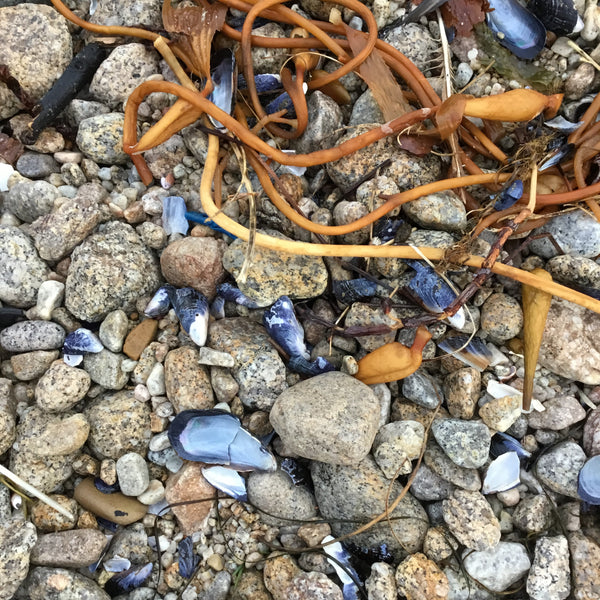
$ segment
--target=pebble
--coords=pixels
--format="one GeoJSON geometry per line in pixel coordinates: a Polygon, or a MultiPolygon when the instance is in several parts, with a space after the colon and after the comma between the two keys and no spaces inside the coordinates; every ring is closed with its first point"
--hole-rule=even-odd
{"type": "Polygon", "coordinates": [[[90,236],[73,251],[66,284],[65,306],[75,317],[92,322],[100,321],[110,312],[117,309],[132,310],[139,296],[153,293],[160,285],[160,278],[158,266],[152,252],[145,247],[133,229],[129,225],[118,222],[110,222],[99,232],[90,236]]]}
{"type": "MultiPolygon", "coordinates": [[[[70,519],[61,513],[50,507],[45,503],[38,500],[33,505],[31,509],[31,520],[38,530],[45,533],[63,531],[73,529],[76,523],[75,519],[70,519]]],[[[78,507],[77,502],[73,499],[61,494],[49,494],[50,498],[65,509],[75,517],[77,515],[78,507]]]]}
{"type": "Polygon", "coordinates": [[[65,337],[65,330],[55,322],[41,321],[24,321],[16,323],[6,328],[0,332],[0,345],[6,352],[28,352],[40,350],[53,350],[61,347],[65,337]]]}
{"type": "Polygon", "coordinates": [[[91,579],[74,571],[60,568],[36,567],[29,574],[26,581],[26,588],[28,596],[31,600],[41,600],[48,597],[61,598],[84,598],[88,600],[110,600],[110,596],[91,579]]]}
{"type": "Polygon", "coordinates": [[[343,600],[342,590],[326,575],[315,571],[309,572],[300,571],[292,580],[286,590],[288,600],[343,600]]]}
{"type": "Polygon", "coordinates": [[[83,480],[75,487],[74,494],[74,498],[81,506],[95,515],[116,523],[122,525],[128,525],[142,519],[146,513],[147,507],[136,500],[121,493],[117,492],[110,494],[104,494],[95,487],[93,478],[88,478],[83,480]]]}
{"type": "Polygon", "coordinates": [[[443,479],[428,467],[426,464],[422,463],[417,472],[410,489],[411,493],[419,500],[424,501],[437,501],[447,498],[454,489],[454,485],[443,479]]]}
{"type": "Polygon", "coordinates": [[[105,349],[97,353],[85,354],[83,364],[92,381],[110,390],[121,390],[127,383],[129,378],[129,374],[124,367],[125,355],[113,353],[105,349]]]}
{"type": "Polygon", "coordinates": [[[463,561],[464,567],[470,576],[493,592],[503,592],[521,579],[529,570],[531,563],[524,545],[512,542],[500,542],[493,547],[478,551],[470,552],[464,556],[463,561]]]}
{"type": "Polygon", "coordinates": [[[278,396],[287,388],[285,366],[278,353],[274,348],[265,329],[260,325],[243,318],[226,318],[214,322],[209,329],[208,336],[208,345],[218,351],[227,352],[235,359],[235,366],[232,370],[232,374],[239,386],[239,397],[242,403],[248,408],[261,410],[270,410],[278,396]]]}
{"type": "Polygon", "coordinates": [[[562,535],[551,537],[539,537],[536,542],[533,561],[527,579],[526,590],[531,600],[564,600],[569,596],[571,589],[569,557],[569,552],[567,538],[562,535]]]}
{"type": "Polygon", "coordinates": [[[0,62],[8,67],[10,74],[18,81],[20,86],[36,101],[40,100],[67,67],[72,57],[72,44],[67,22],[53,7],[43,5],[19,6],[4,6],[0,12],[0,29],[3,33],[3,44],[0,53],[0,62]],[[45,44],[40,44],[39,40],[45,40],[45,44]]]}
{"type": "Polygon", "coordinates": [[[217,351],[211,348],[205,346],[200,348],[198,354],[198,362],[202,365],[230,368],[234,367],[235,363],[234,359],[229,353],[217,351]]]}
{"type": "Polygon", "coordinates": [[[279,395],[271,410],[270,421],[288,450],[303,457],[331,464],[350,465],[359,463],[369,452],[376,434],[379,420],[379,401],[369,387],[349,375],[337,372],[329,372],[303,381],[289,388],[279,395]],[[356,402],[356,398],[360,398],[361,402],[356,402]]]}
{"type": "Polygon", "coordinates": [[[124,121],[124,113],[111,112],[113,113],[100,114],[83,119],[79,124],[76,141],[77,145],[84,154],[99,164],[125,164],[129,156],[124,152],[122,144],[124,121]]]}
{"type": "MultiPolygon", "coordinates": [[[[385,510],[385,502],[389,492],[389,501],[393,502],[401,490],[401,486],[397,481],[391,485],[372,458],[368,456],[356,466],[332,465],[316,461],[311,463],[311,473],[319,509],[324,518],[330,520],[334,537],[353,532],[356,527],[354,522],[350,523],[339,522],[335,519],[345,519],[363,521],[381,513],[385,510]]],[[[378,549],[382,543],[387,544],[389,550],[398,559],[412,553],[420,551],[428,526],[427,516],[422,506],[411,494],[407,493],[392,513],[391,517],[401,517],[391,522],[395,535],[390,532],[390,524],[383,521],[353,538],[354,543],[366,549],[378,549]]]]}
{"type": "Polygon", "coordinates": [[[417,65],[421,71],[427,72],[431,65],[431,62],[440,50],[428,30],[420,24],[410,23],[389,30],[383,35],[383,39],[406,56],[417,65]]]}
{"type": "Polygon", "coordinates": [[[295,149],[297,153],[307,153],[319,150],[324,147],[329,147],[334,145],[340,135],[340,130],[343,123],[343,117],[341,108],[334,100],[317,89],[308,98],[308,124],[303,134],[294,145],[295,149]]]}
{"type": "Polygon", "coordinates": [[[481,481],[478,470],[461,467],[451,460],[443,450],[434,442],[430,440],[427,445],[424,460],[426,464],[436,475],[449,482],[461,488],[471,491],[477,491],[481,489],[481,481]]]}
{"type": "Polygon", "coordinates": [[[216,286],[225,280],[225,273],[223,259],[227,246],[223,241],[208,237],[187,237],[169,244],[161,254],[160,262],[162,273],[167,282],[177,287],[192,287],[212,300],[216,294],[216,286]]]}
{"type": "Polygon", "coordinates": [[[148,487],[149,483],[149,476],[148,467],[143,456],[134,452],[130,452],[121,456],[116,463],[117,475],[120,488],[122,493],[127,496],[138,496],[144,492],[148,487]]]}
{"type": "MultiPolygon", "coordinates": [[[[271,600],[272,597],[266,588],[263,579],[263,575],[259,571],[251,570],[245,570],[239,579],[233,593],[232,600],[271,600]]],[[[266,565],[274,561],[269,560],[266,565]]]]}
{"type": "Polygon", "coordinates": [[[515,508],[512,517],[514,526],[528,534],[539,534],[548,530],[551,526],[554,520],[553,507],[548,497],[544,494],[534,495],[523,498],[515,508]]]}
{"type": "Polygon", "coordinates": [[[40,536],[32,550],[30,558],[32,564],[42,566],[72,568],[76,569],[86,567],[96,562],[101,556],[107,544],[107,537],[100,531],[96,529],[78,529],[45,534],[40,536]]]}
{"type": "Polygon", "coordinates": [[[376,562],[371,565],[371,570],[370,575],[365,582],[365,587],[369,600],[396,600],[398,595],[395,580],[395,575],[393,567],[383,562],[376,562]]]}
{"type": "Polygon", "coordinates": [[[116,353],[120,352],[123,348],[123,344],[128,331],[129,322],[125,312],[119,309],[108,313],[101,324],[98,332],[98,336],[105,347],[110,351],[116,353]]]}
{"type": "MultiPolygon", "coordinates": [[[[323,259],[319,257],[296,255],[277,252],[259,247],[254,248],[253,259],[247,274],[246,282],[237,281],[245,259],[247,243],[237,238],[226,250],[223,257],[223,266],[236,280],[237,285],[243,293],[262,307],[271,306],[281,295],[287,295],[293,300],[297,300],[317,297],[325,291],[328,281],[328,274],[323,259]]],[[[275,231],[267,231],[267,233],[281,239],[289,239],[275,231]]]]}
{"type": "Polygon", "coordinates": [[[377,123],[381,124],[385,122],[383,114],[370,89],[367,89],[364,93],[359,96],[352,107],[352,112],[348,124],[351,126],[370,123],[377,123]]]}
{"type": "Polygon", "coordinates": [[[447,191],[426,195],[419,199],[407,203],[402,206],[402,213],[417,225],[425,229],[440,230],[450,232],[460,232],[465,229],[467,222],[466,210],[460,198],[453,191],[447,191]]]}
{"type": "Polygon", "coordinates": [[[434,562],[421,553],[416,553],[403,560],[396,569],[395,577],[398,593],[405,596],[407,600],[443,600],[447,599],[449,591],[448,580],[446,576],[434,562]]]}
{"type": "Polygon", "coordinates": [[[177,413],[190,409],[210,409],[215,405],[214,397],[207,368],[198,364],[198,351],[194,348],[187,346],[172,350],[167,354],[164,365],[164,373],[166,394],[177,413]]]}
{"type": "Polygon", "coordinates": [[[149,392],[153,397],[160,396],[164,396],[166,392],[164,370],[164,366],[160,363],[156,363],[149,374],[146,384],[149,392]]]}
{"type": "Polygon", "coordinates": [[[559,396],[550,399],[543,403],[545,410],[540,412],[534,411],[528,415],[529,426],[535,429],[542,429],[559,430],[564,429],[586,418],[586,411],[575,397],[571,396],[559,396]]]}
{"type": "Polygon", "coordinates": [[[46,181],[29,181],[25,180],[17,183],[11,187],[5,197],[5,207],[22,221],[31,223],[39,217],[49,214],[52,210],[54,206],[55,200],[59,197],[59,193],[56,187],[46,181]]]}
{"type": "Polygon", "coordinates": [[[392,479],[396,473],[401,474],[409,474],[412,470],[412,460],[419,458],[424,440],[424,428],[422,424],[415,421],[396,421],[385,425],[380,428],[373,443],[373,457],[388,479],[392,479]]]}
{"type": "Polygon", "coordinates": [[[431,430],[437,442],[449,458],[460,467],[475,469],[483,466],[488,458],[491,441],[490,431],[484,423],[454,419],[438,419],[433,422],[431,430]]]}
{"type": "Polygon", "coordinates": [[[38,406],[47,412],[63,412],[70,409],[86,396],[91,384],[90,376],[86,371],[66,365],[63,360],[56,360],[43,375],[38,382],[35,389],[35,396],[38,406]]]}
{"type": "Polygon", "coordinates": [[[403,379],[402,386],[402,393],[404,397],[427,409],[434,409],[443,402],[444,396],[441,388],[427,372],[421,369],[403,379]]]}
{"type": "Polygon", "coordinates": [[[43,179],[53,173],[59,172],[60,168],[54,157],[49,155],[32,152],[25,152],[18,159],[15,166],[17,171],[24,177],[32,179],[43,179]]]}
{"type": "Polygon", "coordinates": [[[571,558],[571,570],[573,591],[573,597],[579,600],[595,600],[598,596],[598,591],[600,588],[600,546],[593,540],[585,535],[580,531],[571,533],[568,537],[568,542],[571,558]]]}
{"type": "Polygon", "coordinates": [[[499,543],[501,535],[500,524],[488,502],[482,494],[476,491],[468,491],[461,489],[455,489],[450,497],[443,501],[443,518],[451,532],[458,540],[462,544],[470,549],[478,551],[489,550],[499,543]]]}
{"type": "MultiPolygon", "coordinates": [[[[359,302],[353,302],[346,315],[345,324],[347,327],[358,326],[387,325],[391,328],[397,324],[393,317],[397,314],[392,310],[389,314],[385,314],[384,310],[379,306],[373,307],[367,304],[359,302]]],[[[370,352],[385,344],[395,341],[396,335],[396,331],[392,329],[388,333],[376,335],[360,336],[358,339],[359,344],[365,351],[370,352]]]]}
{"type": "MultiPolygon", "coordinates": [[[[216,491],[204,478],[202,474],[203,465],[199,463],[186,462],[178,472],[169,476],[165,489],[165,498],[170,505],[178,503],[206,498],[216,497],[216,491]]],[[[212,506],[212,502],[193,502],[193,503],[170,507],[175,515],[184,535],[191,535],[196,531],[200,531],[204,527],[212,506]]]]}
{"type": "Polygon", "coordinates": [[[36,351],[12,355],[10,361],[14,376],[21,381],[32,381],[42,376],[50,366],[59,356],[59,351],[55,350],[49,351],[40,350],[36,351]]]}
{"type": "Polygon", "coordinates": [[[114,108],[125,102],[136,87],[150,76],[158,72],[158,55],[154,50],[140,43],[131,43],[117,46],[100,65],[95,73],[89,88],[90,92],[97,100],[114,108]]]}
{"type": "Polygon", "coordinates": [[[586,454],[590,457],[600,454],[600,408],[597,408],[590,412],[589,414],[583,430],[583,447],[586,454]]]}
{"type": "Polygon", "coordinates": [[[137,497],[138,501],[145,505],[150,506],[164,499],[165,495],[165,489],[163,483],[158,480],[154,479],[150,480],[148,486],[144,492],[137,497]]]}
{"type": "Polygon", "coordinates": [[[503,293],[494,293],[486,300],[481,308],[481,319],[480,326],[483,333],[487,334],[490,340],[497,343],[502,343],[514,337],[520,332],[523,325],[523,312],[521,307],[517,300],[511,296],[503,293]]]}
{"type": "Polygon", "coordinates": [[[585,454],[581,447],[576,443],[571,441],[566,441],[553,447],[538,458],[536,471],[537,476],[541,483],[553,491],[574,498],[578,498],[577,491],[577,480],[579,472],[586,460],[585,454]]]}
{"type": "Polygon", "coordinates": [[[468,420],[474,416],[475,410],[479,396],[481,384],[481,373],[472,367],[464,367],[446,376],[444,380],[443,389],[449,413],[456,418],[468,420]]]}
{"type": "Polygon", "coordinates": [[[582,61],[575,70],[570,72],[565,82],[565,98],[569,100],[577,100],[589,93],[591,87],[595,76],[595,70],[592,65],[582,61]]]}
{"type": "MultiPolygon", "coordinates": [[[[593,217],[581,210],[575,210],[556,216],[548,223],[538,229],[536,233],[550,233],[565,254],[581,256],[588,258],[592,258],[600,254],[600,223],[593,217]]],[[[548,259],[558,255],[554,245],[545,237],[532,242],[530,246],[531,251],[544,258],[548,259]]]]}
{"type": "Polygon", "coordinates": [[[133,392],[127,391],[121,391],[111,395],[101,395],[95,400],[90,403],[85,412],[91,427],[88,443],[93,452],[100,457],[117,459],[125,453],[130,451],[142,454],[146,452],[150,436],[150,410],[147,405],[136,400],[133,392]]]}
{"type": "Polygon", "coordinates": [[[600,385],[600,349],[596,346],[600,335],[600,323],[595,314],[577,305],[564,301],[555,299],[552,303],[547,317],[546,324],[538,361],[540,365],[561,376],[590,385],[600,385]]]}
{"type": "Polygon", "coordinates": [[[265,563],[264,574],[264,585],[271,594],[274,600],[287,600],[288,597],[287,592],[293,578],[302,572],[299,568],[294,560],[288,555],[277,555],[265,563]]]}
{"type": "Polygon", "coordinates": [[[484,423],[492,430],[503,432],[507,430],[518,420],[522,413],[522,394],[513,394],[515,395],[506,396],[499,398],[493,398],[480,407],[479,411],[479,415],[484,423]]]}
{"type": "Polygon", "coordinates": [[[92,232],[101,220],[101,212],[95,199],[79,198],[65,200],[50,214],[37,220],[32,224],[31,231],[37,249],[43,259],[53,262],[59,261],[66,256],[92,232]]]}
{"type": "Polygon", "coordinates": [[[261,520],[268,524],[283,527],[295,524],[297,520],[309,520],[316,517],[315,498],[305,485],[294,485],[288,474],[280,470],[273,472],[251,472],[247,481],[247,491],[249,500],[252,504],[261,514],[261,520]]]}
{"type": "Polygon", "coordinates": [[[9,379],[0,378],[0,454],[4,454],[11,446],[16,436],[16,402],[13,394],[12,383],[9,379]]]}
{"type": "Polygon", "coordinates": [[[600,290],[600,266],[593,260],[582,256],[562,255],[550,259],[546,264],[546,269],[552,276],[555,280],[568,285],[573,284],[600,290]]]}
{"type": "Polygon", "coordinates": [[[3,583],[0,595],[0,600],[11,600],[20,585],[26,577],[29,569],[30,557],[31,550],[36,542],[37,535],[35,526],[18,515],[3,523],[0,529],[0,546],[2,550],[0,554],[0,579],[3,583]]]}
{"type": "Polygon", "coordinates": [[[39,287],[46,280],[49,270],[45,263],[41,260],[30,237],[16,227],[5,225],[0,225],[0,255],[4,258],[0,262],[0,301],[19,308],[29,308],[35,304],[39,287]]]}
{"type": "Polygon", "coordinates": [[[154,319],[144,319],[130,331],[125,340],[123,346],[123,353],[133,360],[138,360],[144,350],[153,340],[156,334],[158,327],[158,322],[154,319]]]}
{"type": "Polygon", "coordinates": [[[52,280],[48,280],[43,282],[38,290],[37,301],[34,311],[36,318],[44,320],[50,320],[53,310],[61,306],[64,296],[65,285],[61,282],[52,280]]]}

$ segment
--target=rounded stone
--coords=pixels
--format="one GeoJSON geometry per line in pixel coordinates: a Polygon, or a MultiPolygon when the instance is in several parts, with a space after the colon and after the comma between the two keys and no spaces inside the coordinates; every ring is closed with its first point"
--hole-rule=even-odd
{"type": "Polygon", "coordinates": [[[499,343],[504,342],[514,337],[520,332],[523,325],[523,311],[517,300],[507,294],[501,293],[494,293],[486,300],[481,309],[481,320],[480,324],[482,331],[486,333],[492,341],[499,343]]]}
{"type": "Polygon", "coordinates": [[[446,376],[443,387],[447,405],[450,413],[453,417],[468,420],[473,417],[479,396],[481,384],[481,375],[479,371],[471,367],[465,367],[453,372],[446,376]]]}
{"type": "Polygon", "coordinates": [[[40,379],[37,384],[35,391],[36,402],[40,408],[52,412],[62,412],[68,410],[84,398],[88,391],[91,383],[90,377],[86,371],[69,366],[61,360],[56,360],[40,379]]]}
{"type": "Polygon", "coordinates": [[[535,429],[540,429],[559,430],[564,429],[586,418],[586,411],[574,396],[560,396],[547,400],[544,404],[545,410],[540,412],[535,411],[528,415],[528,420],[529,426],[535,429]]]}
{"type": "Polygon", "coordinates": [[[379,429],[373,444],[373,457],[386,476],[390,479],[394,477],[396,473],[407,474],[412,471],[412,460],[418,458],[421,452],[424,438],[424,428],[422,424],[415,421],[396,421],[385,425],[379,429]]]}
{"type": "Polygon", "coordinates": [[[65,330],[59,325],[53,322],[45,321],[23,321],[14,324],[4,329],[0,334],[0,345],[6,352],[29,352],[41,350],[51,350],[61,348],[63,344],[65,336],[65,330]]]}
{"type": "Polygon", "coordinates": [[[460,198],[453,191],[447,191],[427,195],[418,200],[414,200],[403,205],[402,210],[405,216],[422,228],[452,232],[460,232],[465,229],[467,222],[466,210],[460,198]]]}
{"type": "Polygon", "coordinates": [[[306,458],[334,464],[348,465],[358,463],[368,454],[376,434],[378,425],[379,401],[370,388],[352,377],[337,371],[316,376],[301,382],[283,392],[277,399],[270,413],[271,422],[287,449],[306,458]]]}
{"type": "Polygon", "coordinates": [[[198,364],[198,351],[194,348],[188,346],[172,350],[167,354],[164,365],[164,377],[166,393],[176,412],[191,409],[211,409],[214,405],[214,397],[207,368],[202,365],[198,364]]]}
{"type": "Polygon", "coordinates": [[[129,322],[127,315],[123,310],[116,310],[108,313],[102,322],[99,329],[98,336],[105,347],[112,352],[118,353],[122,350],[124,340],[128,330],[129,322]]]}
{"type": "Polygon", "coordinates": [[[516,507],[513,513],[513,525],[528,534],[539,534],[549,529],[553,522],[553,506],[547,496],[543,494],[523,498],[516,507]]]}
{"type": "Polygon", "coordinates": [[[41,181],[21,181],[11,187],[5,198],[5,207],[22,221],[31,223],[39,217],[49,214],[53,209],[55,200],[59,197],[59,190],[53,185],[43,180],[41,181]]]}
{"type": "Polygon", "coordinates": [[[426,72],[430,67],[431,60],[438,54],[438,47],[426,27],[415,23],[411,23],[388,30],[383,37],[385,41],[401,52],[417,65],[420,70],[426,72]]]}
{"type": "Polygon", "coordinates": [[[3,523],[0,529],[0,548],[2,548],[2,560],[0,560],[0,581],[2,581],[2,598],[8,600],[12,599],[20,585],[26,577],[29,569],[31,551],[37,539],[36,527],[31,523],[18,516],[3,523]]]}
{"type": "Polygon", "coordinates": [[[39,350],[30,352],[12,355],[10,358],[10,363],[15,377],[21,381],[31,381],[40,377],[44,374],[51,365],[59,356],[59,350],[46,351],[39,350]]]}
{"type": "Polygon", "coordinates": [[[576,442],[566,441],[555,446],[540,456],[537,463],[537,476],[542,484],[543,484],[553,491],[574,498],[578,498],[577,489],[578,474],[586,461],[586,456],[582,448],[576,442]]]}
{"type": "Polygon", "coordinates": [[[70,568],[76,569],[86,567],[96,562],[101,556],[106,546],[106,536],[100,531],[96,529],[78,529],[51,533],[39,536],[30,556],[31,563],[35,565],[70,568]]]}
{"type": "Polygon", "coordinates": [[[541,537],[537,539],[535,548],[533,562],[527,580],[526,590],[532,600],[564,600],[569,596],[571,589],[569,557],[568,540],[562,535],[552,537],[541,537]]]}
{"type": "Polygon", "coordinates": [[[127,384],[129,377],[129,373],[123,369],[123,363],[126,357],[122,354],[113,353],[105,349],[97,353],[85,354],[83,364],[92,381],[107,389],[114,390],[120,390],[127,384]]]}
{"type": "Polygon", "coordinates": [[[127,496],[139,496],[146,490],[149,484],[149,475],[147,463],[141,455],[134,452],[129,452],[120,457],[116,463],[117,475],[121,492],[127,496]]]}
{"type": "Polygon", "coordinates": [[[17,159],[16,170],[25,177],[33,179],[42,179],[52,174],[60,171],[58,163],[53,156],[31,152],[26,152],[17,159]]]}
{"type": "Polygon", "coordinates": [[[17,227],[5,225],[0,225],[0,255],[2,259],[0,263],[0,300],[18,308],[29,308],[35,304],[39,287],[46,279],[49,271],[47,266],[40,258],[31,239],[17,227]]]}
{"type": "Polygon", "coordinates": [[[110,165],[126,163],[128,156],[123,149],[123,137],[124,117],[123,113],[107,113],[90,117],[81,121],[77,134],[76,142],[81,151],[97,163],[110,165]]]}
{"type": "Polygon", "coordinates": [[[484,423],[455,419],[438,419],[433,422],[431,429],[435,439],[450,459],[460,467],[475,469],[483,466],[488,459],[491,440],[490,431],[484,423]]]}
{"type": "Polygon", "coordinates": [[[398,566],[395,576],[398,592],[399,595],[404,595],[409,600],[444,600],[448,598],[449,588],[448,580],[446,576],[434,562],[421,553],[416,553],[407,558],[398,566]]]}

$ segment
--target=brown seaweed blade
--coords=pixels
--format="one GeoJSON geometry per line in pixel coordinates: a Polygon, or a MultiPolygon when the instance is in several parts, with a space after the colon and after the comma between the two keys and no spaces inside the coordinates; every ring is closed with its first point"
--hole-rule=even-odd
{"type": "MultiPolygon", "coordinates": [[[[522,292],[524,319],[524,365],[525,371],[523,393],[523,411],[529,411],[533,392],[533,380],[547,316],[552,299],[552,294],[542,290],[523,284],[522,292]]],[[[533,269],[532,274],[547,280],[552,281],[551,274],[541,268],[533,269]]]]}

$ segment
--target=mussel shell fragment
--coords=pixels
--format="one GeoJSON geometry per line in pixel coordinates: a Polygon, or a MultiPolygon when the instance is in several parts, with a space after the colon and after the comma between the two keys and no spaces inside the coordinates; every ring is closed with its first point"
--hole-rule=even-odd
{"type": "Polygon", "coordinates": [[[295,372],[305,375],[314,376],[324,373],[336,370],[334,366],[325,358],[320,356],[311,362],[307,360],[302,356],[298,355],[291,357],[288,363],[288,368],[295,372]]]}
{"type": "MultiPolygon", "coordinates": [[[[360,598],[360,591],[357,583],[361,581],[356,571],[350,563],[351,554],[344,548],[340,542],[335,542],[325,545],[323,549],[326,555],[334,560],[328,559],[328,561],[334,569],[336,573],[343,585],[343,594],[344,600],[351,600],[360,598]]],[[[332,542],[335,539],[329,535],[322,539],[322,543],[332,542]]]]}
{"type": "Polygon", "coordinates": [[[180,457],[188,460],[210,464],[226,465],[236,470],[243,471],[262,470],[269,471],[276,470],[277,464],[274,457],[265,446],[242,427],[238,418],[224,411],[213,409],[209,410],[187,410],[179,413],[171,423],[167,434],[172,446],[180,457]]]}
{"type": "Polygon", "coordinates": [[[131,566],[131,562],[126,558],[122,557],[116,554],[115,556],[103,562],[104,569],[108,572],[115,573],[119,573],[123,571],[128,570],[131,566]]]}
{"type": "Polygon", "coordinates": [[[535,15],[525,8],[516,0],[489,0],[488,4],[492,11],[486,13],[486,21],[499,43],[505,47],[518,57],[527,60],[535,58],[544,47],[546,39],[546,29],[540,20],[535,15]]]}
{"type": "Polygon", "coordinates": [[[170,297],[171,303],[183,329],[198,346],[204,346],[207,338],[209,314],[209,306],[207,298],[201,293],[190,287],[176,289],[170,293],[170,297]]]}
{"type": "Polygon", "coordinates": [[[257,303],[249,298],[238,288],[230,283],[225,282],[217,286],[217,294],[225,300],[227,301],[234,302],[239,305],[244,306],[251,309],[255,309],[259,307],[257,303]]]}
{"type": "Polygon", "coordinates": [[[592,505],[600,505],[600,455],[596,455],[589,459],[580,470],[578,480],[578,496],[585,502],[592,505]]]}
{"type": "Polygon", "coordinates": [[[168,196],[163,199],[162,223],[164,231],[168,235],[175,233],[179,233],[183,235],[187,234],[190,225],[185,217],[187,210],[185,201],[182,197],[176,196],[168,196]]]}
{"type": "Polygon", "coordinates": [[[115,574],[105,583],[105,591],[113,597],[128,592],[141,586],[152,573],[153,563],[150,562],[140,567],[133,567],[115,574]]]}
{"type": "Polygon", "coordinates": [[[205,479],[215,488],[239,501],[244,502],[248,500],[246,485],[245,479],[241,477],[238,472],[232,469],[220,466],[212,466],[214,467],[203,468],[202,473],[205,479]]]}
{"type": "Polygon", "coordinates": [[[583,121],[580,121],[575,123],[570,121],[563,116],[559,115],[550,120],[543,122],[545,126],[564,134],[569,134],[575,131],[582,125],[583,121]]]}
{"type": "Polygon", "coordinates": [[[145,315],[150,318],[160,318],[167,314],[171,305],[171,295],[175,293],[175,288],[168,284],[167,284],[160,287],[149,302],[144,311],[145,315]]]}
{"type": "Polygon", "coordinates": [[[63,346],[63,353],[67,355],[77,355],[89,353],[96,353],[101,352],[104,348],[99,338],[91,331],[85,328],[79,328],[66,336],[63,346]]]}
{"type": "Polygon", "coordinates": [[[500,191],[496,197],[496,201],[494,204],[494,209],[500,211],[511,207],[522,197],[524,186],[522,180],[517,179],[500,191]]]}
{"type": "MultiPolygon", "coordinates": [[[[256,89],[258,94],[273,92],[282,89],[281,79],[278,74],[255,74],[254,79],[256,89]]],[[[239,73],[237,83],[238,90],[244,90],[248,87],[243,75],[239,73]]]]}
{"type": "Polygon", "coordinates": [[[263,323],[268,333],[279,346],[290,356],[301,356],[308,360],[310,356],[306,348],[304,340],[304,331],[295,314],[293,305],[288,296],[282,296],[268,309],[264,311],[263,318],[263,323]]]}
{"type": "Polygon", "coordinates": [[[520,462],[518,454],[514,451],[510,451],[502,454],[495,459],[488,467],[483,483],[482,490],[482,494],[491,494],[506,491],[520,484],[520,462]]]}
{"type": "Polygon", "coordinates": [[[504,454],[511,452],[515,452],[520,460],[526,460],[531,457],[531,453],[524,449],[518,440],[511,436],[502,432],[497,432],[492,438],[490,449],[490,454],[494,459],[504,454]]]}
{"type": "Polygon", "coordinates": [[[584,23],[576,9],[572,0],[530,0],[527,7],[533,14],[537,16],[546,28],[550,31],[560,36],[566,36],[583,30],[584,23]]]}
{"type": "Polygon", "coordinates": [[[470,335],[462,334],[446,338],[438,343],[438,347],[443,351],[448,353],[470,366],[482,372],[489,366],[493,358],[493,354],[481,338],[475,337],[469,340],[470,335]]]}
{"type": "Polygon", "coordinates": [[[366,300],[374,296],[377,290],[378,284],[375,282],[365,278],[358,278],[350,280],[334,280],[332,283],[332,290],[337,300],[347,305],[366,300]]]}
{"type": "Polygon", "coordinates": [[[192,537],[188,536],[181,540],[177,547],[179,556],[178,563],[179,573],[183,578],[189,579],[193,575],[196,568],[200,561],[200,557],[194,553],[192,537]]]}
{"type": "MultiPolygon", "coordinates": [[[[234,85],[237,79],[235,75],[235,58],[231,49],[222,49],[217,54],[214,59],[216,66],[211,72],[211,78],[214,86],[212,91],[207,98],[219,108],[228,114],[231,114],[234,102],[234,93],[235,89],[234,85]]],[[[223,128],[223,125],[209,115],[209,117],[214,126],[218,128],[223,128]]]]}

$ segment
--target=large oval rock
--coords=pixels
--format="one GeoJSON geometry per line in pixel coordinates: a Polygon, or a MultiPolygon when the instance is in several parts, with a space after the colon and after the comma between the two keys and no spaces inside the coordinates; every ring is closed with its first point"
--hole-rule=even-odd
{"type": "Polygon", "coordinates": [[[281,438],[287,450],[307,458],[331,464],[348,465],[357,464],[368,454],[378,429],[380,406],[377,397],[368,386],[348,375],[340,372],[330,372],[302,381],[282,393],[275,402],[270,414],[271,423],[281,438]]]}
{"type": "MultiPolygon", "coordinates": [[[[403,487],[395,481],[390,488],[390,483],[371,457],[367,456],[362,462],[355,466],[343,466],[314,462],[310,468],[320,512],[327,519],[332,519],[332,529],[335,536],[345,535],[353,531],[361,524],[384,512],[388,495],[391,505],[403,487]],[[356,522],[342,523],[335,519],[348,519],[356,522]]],[[[381,544],[385,542],[397,562],[407,554],[420,551],[428,526],[427,515],[421,504],[408,492],[394,511],[390,513],[393,520],[389,523],[384,520],[366,531],[352,538],[352,542],[365,549],[379,549],[381,544]]]]}
{"type": "Polygon", "coordinates": [[[130,225],[118,222],[111,222],[106,225],[102,231],[91,236],[73,251],[71,264],[68,272],[65,295],[65,305],[72,314],[81,319],[92,322],[100,321],[110,312],[117,309],[128,311],[133,309],[138,298],[157,289],[160,284],[160,276],[156,258],[145,246],[130,225]]]}
{"type": "Polygon", "coordinates": [[[22,308],[29,308],[36,303],[38,289],[46,278],[49,270],[47,266],[40,258],[31,239],[17,227],[0,225],[0,271],[0,301],[22,308]]]}
{"type": "Polygon", "coordinates": [[[51,598],[58,600],[110,600],[110,596],[96,583],[91,579],[71,570],[59,568],[37,567],[30,572],[26,582],[27,597],[31,600],[44,600],[51,598]]]}
{"type": "Polygon", "coordinates": [[[194,348],[186,346],[172,350],[167,354],[164,365],[165,384],[167,396],[177,413],[190,409],[211,409],[214,405],[214,397],[207,368],[202,365],[198,364],[198,351],[194,348]]]}
{"type": "Polygon", "coordinates": [[[91,383],[90,377],[86,371],[65,364],[63,360],[56,360],[39,380],[35,390],[36,403],[43,409],[52,412],[61,412],[71,408],[85,397],[91,383]]]}

